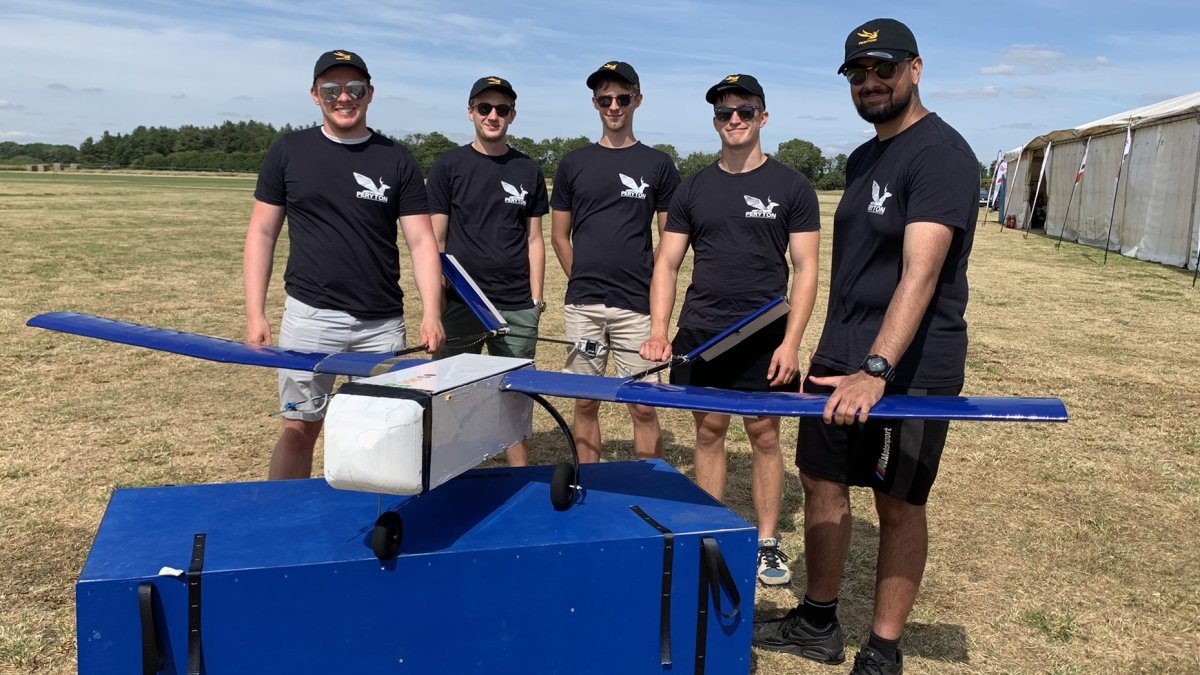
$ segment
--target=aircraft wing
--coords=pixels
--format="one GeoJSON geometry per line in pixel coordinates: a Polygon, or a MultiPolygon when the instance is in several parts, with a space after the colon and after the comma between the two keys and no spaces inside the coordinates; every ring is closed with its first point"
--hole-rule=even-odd
{"type": "MultiPolygon", "coordinates": [[[[637,404],[749,416],[821,417],[827,399],[826,395],[773,392],[743,392],[700,387],[651,383],[615,378],[523,369],[505,375],[500,390],[562,397],[637,404]]],[[[883,419],[926,419],[974,421],[1066,422],[1068,417],[1065,405],[1055,398],[943,397],[885,396],[871,411],[870,416],[883,419]]]]}
{"type": "Polygon", "coordinates": [[[424,359],[399,359],[388,353],[325,353],[286,349],[275,346],[249,346],[244,343],[217,337],[187,333],[71,312],[54,312],[37,315],[26,323],[30,326],[218,362],[355,376],[369,376],[421,363],[424,359]]]}

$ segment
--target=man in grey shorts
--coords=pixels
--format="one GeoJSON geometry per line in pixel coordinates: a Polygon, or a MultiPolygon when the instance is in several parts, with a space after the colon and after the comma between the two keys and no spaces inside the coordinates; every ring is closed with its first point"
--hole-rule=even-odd
{"type": "MultiPolygon", "coordinates": [[[[365,62],[355,53],[337,49],[321,55],[316,64],[310,96],[322,112],[323,125],[284,135],[270,148],[260,171],[244,249],[244,277],[247,325],[245,342],[250,345],[270,345],[273,339],[264,308],[276,243],[286,217],[291,247],[284,277],[287,297],[279,338],[280,347],[322,352],[360,351],[387,352],[404,348],[405,333],[397,235],[401,230],[409,249],[423,310],[419,342],[432,354],[445,342],[440,318],[441,288],[440,263],[419,166],[407,149],[366,127],[366,112],[374,91],[365,62]]],[[[268,475],[270,479],[306,478],[311,475],[313,451],[323,423],[325,402],[333,387],[335,376],[281,369],[278,377],[281,406],[285,409],[282,432],[273,452],[268,475]]]]}
{"type": "MultiPolygon", "coordinates": [[[[564,305],[564,334],[572,343],[584,339],[610,348],[597,353],[571,350],[563,370],[588,375],[604,375],[609,354],[613,355],[618,376],[628,376],[656,365],[635,353],[650,336],[649,289],[653,268],[653,222],[662,233],[672,195],[681,178],[667,154],[638,142],[633,133],[633,115],[642,102],[639,76],[628,63],[610,60],[585,80],[603,125],[599,142],[570,152],[561,160],[555,179],[552,201],[552,245],[569,280],[564,305]]],[[[597,462],[600,458],[599,401],[576,400],[574,418],[574,432],[581,462],[597,462]]],[[[636,458],[662,457],[661,431],[654,408],[630,404],[636,458]]]]}

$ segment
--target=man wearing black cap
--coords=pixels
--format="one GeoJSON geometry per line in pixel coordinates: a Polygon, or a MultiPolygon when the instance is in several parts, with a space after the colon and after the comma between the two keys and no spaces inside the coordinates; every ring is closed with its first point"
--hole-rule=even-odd
{"type": "MultiPolygon", "coordinates": [[[[789,258],[794,275],[790,290],[791,312],[710,361],[696,361],[671,369],[671,383],[751,391],[796,391],[799,346],[813,307],[816,289],[820,221],[816,193],[806,177],[768,157],[761,149],[760,133],[768,118],[763,90],[754,76],[732,74],[708,90],[705,100],[714,105],[714,126],[721,139],[721,159],[684,181],[674,195],[657,255],[651,289],[651,338],[640,348],[642,357],[659,362],[693,350],[741,318],[788,291],[789,258]],[[678,271],[690,244],[694,254],[693,271],[674,340],[667,341],[668,325],[675,300],[678,271]]],[[[758,579],[766,585],[784,585],[791,579],[786,556],[779,548],[775,533],[781,503],[784,469],[778,440],[779,418],[743,418],[753,453],[753,497],[759,534],[758,579]]],[[[696,412],[696,482],[711,495],[722,500],[726,483],[725,436],[731,419],[728,415],[696,412]]]]}
{"type": "MultiPolygon", "coordinates": [[[[610,60],[585,80],[602,122],[602,135],[598,143],[572,151],[561,159],[555,178],[552,201],[552,245],[569,280],[564,303],[564,328],[568,341],[590,340],[607,348],[593,355],[574,348],[568,355],[564,371],[589,375],[604,375],[609,354],[613,354],[618,375],[626,377],[654,366],[636,353],[650,333],[649,285],[653,269],[653,220],[661,233],[679,176],[670,156],[635,140],[632,117],[642,101],[639,76],[628,63],[610,60]]],[[[574,433],[581,462],[600,461],[599,401],[576,400],[574,418],[574,433]]],[[[631,404],[635,457],[644,458],[662,457],[661,433],[654,407],[631,404]]]]}
{"type": "Polygon", "coordinates": [[[902,22],[878,18],[857,28],[848,36],[840,72],[849,80],[851,97],[861,117],[874,125],[877,136],[852,152],[847,165],[847,186],[835,215],[831,282],[826,324],[808,374],[805,391],[830,394],[823,420],[801,419],[796,459],[805,493],[806,591],[803,602],[783,618],[755,624],[754,645],[831,664],[844,660],[843,639],[836,613],[838,592],[851,534],[848,485],[872,487],[880,525],[874,612],[869,639],[857,655],[852,673],[896,675],[904,669],[898,644],[924,572],[928,539],[925,505],[935,477],[949,425],[942,421],[868,419],[870,410],[884,394],[957,396],[963,385],[966,350],[967,265],[977,214],[978,160],[960,135],[921,104],[918,89],[923,67],[914,36],[902,22]]]}
{"type": "MultiPolygon", "coordinates": [[[[244,248],[244,278],[248,345],[269,345],[272,340],[265,304],[276,242],[286,217],[291,247],[284,277],[287,298],[279,336],[279,346],[322,352],[353,351],[398,351],[406,345],[397,238],[397,221],[409,249],[423,309],[419,341],[432,353],[442,345],[440,264],[419,166],[407,149],[367,128],[366,113],[374,92],[365,61],[352,51],[336,50],[321,55],[314,68],[311,98],[322,111],[323,125],[285,135],[270,148],[261,167],[244,248]]],[[[336,379],[332,375],[280,370],[278,378],[284,428],[270,460],[270,479],[310,477],[314,445],[322,427],[325,403],[336,379]]]]}
{"type": "MultiPolygon", "coordinates": [[[[545,253],[542,232],[542,218],[549,210],[544,174],[536,162],[507,144],[507,130],[514,119],[516,94],[508,80],[490,75],[476,80],[469,93],[467,113],[476,130],[473,142],[442,154],[431,167],[427,186],[434,230],[440,245],[459,262],[510,325],[510,334],[486,339],[490,355],[534,359],[540,314],[544,310],[543,291],[545,253]]],[[[437,357],[482,352],[482,341],[470,338],[485,331],[468,307],[453,295],[443,315],[448,343],[437,357]]],[[[526,464],[526,445],[521,443],[507,451],[508,464],[518,466],[526,464]]]]}

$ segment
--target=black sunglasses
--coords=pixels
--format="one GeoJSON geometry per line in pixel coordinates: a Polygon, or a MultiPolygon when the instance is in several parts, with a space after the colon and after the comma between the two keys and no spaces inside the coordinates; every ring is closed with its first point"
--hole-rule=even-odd
{"type": "Polygon", "coordinates": [[[494,109],[499,117],[506,117],[516,108],[508,104],[500,104],[496,105],[486,102],[479,102],[472,107],[479,115],[487,117],[494,109]]]}
{"type": "MultiPolygon", "coordinates": [[[[867,72],[874,72],[877,77],[881,80],[890,80],[895,76],[904,61],[898,62],[881,61],[871,66],[854,65],[846,67],[844,74],[849,83],[854,86],[862,85],[866,79],[867,72]]],[[[904,59],[907,61],[912,59],[904,59]]]]}
{"type": "Polygon", "coordinates": [[[714,107],[714,116],[717,121],[723,123],[729,122],[735,112],[742,121],[749,122],[754,118],[758,110],[760,110],[759,106],[751,104],[744,104],[735,108],[731,107],[714,107]]]}
{"type": "Polygon", "coordinates": [[[352,81],[345,84],[333,83],[326,83],[322,84],[317,87],[318,94],[321,99],[328,103],[333,103],[338,99],[343,91],[353,100],[359,100],[365,97],[369,85],[360,81],[352,81]]]}
{"type": "Polygon", "coordinates": [[[619,107],[627,107],[632,104],[633,96],[629,94],[623,94],[615,97],[607,95],[594,97],[595,102],[602,108],[609,108],[615,98],[616,101],[619,107]]]}

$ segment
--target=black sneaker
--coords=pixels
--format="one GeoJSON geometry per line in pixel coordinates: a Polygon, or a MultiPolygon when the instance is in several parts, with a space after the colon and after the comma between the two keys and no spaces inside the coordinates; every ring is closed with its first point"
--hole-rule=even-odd
{"type": "Polygon", "coordinates": [[[864,645],[855,658],[854,667],[849,675],[903,675],[903,655],[898,651],[896,660],[892,661],[874,649],[864,645]]]}
{"type": "Polygon", "coordinates": [[[800,608],[794,608],[785,617],[755,623],[752,632],[752,645],[767,650],[787,653],[831,665],[841,664],[845,661],[844,640],[839,623],[835,622],[819,631],[804,619],[800,608]]]}

